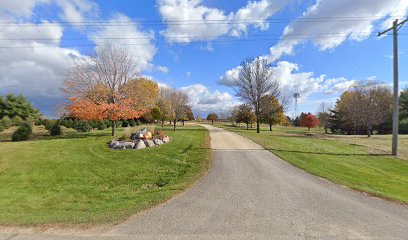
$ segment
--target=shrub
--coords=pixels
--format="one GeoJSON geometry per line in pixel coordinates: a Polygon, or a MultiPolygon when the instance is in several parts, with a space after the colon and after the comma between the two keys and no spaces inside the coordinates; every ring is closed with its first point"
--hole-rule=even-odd
{"type": "Polygon", "coordinates": [[[79,132],[90,132],[91,128],[92,129],[91,125],[86,121],[80,120],[76,122],[74,126],[74,129],[78,131],[79,132]]]}
{"type": "Polygon", "coordinates": [[[138,126],[142,125],[141,121],[138,119],[136,122],[136,126],[138,126]]]}
{"type": "Polygon", "coordinates": [[[18,116],[16,116],[12,118],[11,121],[13,126],[19,126],[23,124],[24,124],[24,120],[20,117],[18,116]]]}
{"type": "Polygon", "coordinates": [[[408,134],[408,119],[405,119],[400,121],[399,129],[399,133],[404,134],[408,134]]]}
{"type": "Polygon", "coordinates": [[[104,121],[98,121],[97,124],[97,129],[99,130],[103,130],[107,128],[107,127],[104,121]]]}
{"type": "Polygon", "coordinates": [[[29,138],[32,134],[32,128],[30,124],[24,123],[22,124],[21,124],[19,128],[13,133],[12,137],[12,141],[25,141],[29,139],[29,138]]]}
{"type": "Polygon", "coordinates": [[[0,132],[3,132],[4,130],[4,128],[1,124],[0,126],[0,132]]]}
{"type": "Polygon", "coordinates": [[[128,122],[124,120],[123,122],[122,120],[122,125],[120,126],[124,127],[128,127],[129,125],[129,123],[128,122]]]}
{"type": "Polygon", "coordinates": [[[4,116],[0,121],[0,125],[5,129],[7,129],[11,127],[12,126],[12,122],[10,118],[8,116],[4,116]]]}
{"type": "Polygon", "coordinates": [[[36,119],[34,122],[35,126],[39,126],[42,125],[42,120],[40,119],[36,119]]]}
{"type": "Polygon", "coordinates": [[[133,119],[129,121],[129,126],[134,127],[136,126],[136,123],[134,119],[133,119]]]}
{"type": "Polygon", "coordinates": [[[52,125],[50,129],[50,135],[53,136],[59,136],[63,134],[62,131],[61,126],[57,123],[56,123],[52,125]]]}

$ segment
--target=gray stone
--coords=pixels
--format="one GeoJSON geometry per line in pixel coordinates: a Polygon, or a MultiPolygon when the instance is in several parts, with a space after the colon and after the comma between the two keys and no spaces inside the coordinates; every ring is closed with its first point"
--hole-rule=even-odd
{"type": "Polygon", "coordinates": [[[169,143],[170,142],[170,138],[168,137],[164,137],[163,140],[164,143],[169,143]]]}
{"type": "Polygon", "coordinates": [[[125,149],[133,149],[135,145],[135,143],[131,142],[124,142],[123,144],[125,147],[125,149]]]}
{"type": "Polygon", "coordinates": [[[163,143],[164,142],[160,139],[156,139],[153,141],[155,145],[162,145],[163,143]]]}
{"type": "Polygon", "coordinates": [[[145,141],[144,139],[144,142],[147,147],[151,147],[155,146],[154,142],[151,140],[146,139],[145,141]]]}
{"type": "Polygon", "coordinates": [[[120,143],[113,148],[113,149],[117,150],[121,150],[125,149],[125,145],[122,143],[120,143]]]}
{"type": "Polygon", "coordinates": [[[115,140],[113,140],[109,143],[109,147],[112,148],[114,148],[120,144],[120,142],[115,140]]]}
{"type": "Polygon", "coordinates": [[[144,142],[145,141],[140,140],[135,144],[134,148],[137,149],[142,149],[146,148],[146,146],[144,142]]]}

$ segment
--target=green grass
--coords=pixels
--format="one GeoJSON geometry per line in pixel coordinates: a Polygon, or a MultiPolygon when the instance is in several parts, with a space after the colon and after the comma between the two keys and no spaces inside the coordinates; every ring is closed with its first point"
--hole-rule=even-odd
{"type": "Polygon", "coordinates": [[[338,141],[334,139],[324,139],[318,136],[306,136],[304,131],[300,128],[296,130],[285,131],[285,128],[280,128],[276,131],[270,132],[265,129],[258,134],[253,130],[246,130],[222,126],[225,128],[249,138],[261,145],[283,159],[294,165],[311,173],[325,178],[348,187],[382,197],[406,203],[408,203],[408,161],[403,159],[390,156],[384,153],[381,149],[377,149],[338,141]]]}
{"type": "MultiPolygon", "coordinates": [[[[205,173],[209,166],[210,154],[207,130],[200,127],[186,126],[175,132],[165,129],[172,139],[171,143],[157,147],[140,150],[128,150],[116,151],[108,149],[106,143],[113,137],[109,136],[109,130],[99,131],[83,134],[72,133],[60,139],[48,139],[42,136],[42,140],[35,140],[24,142],[0,142],[0,225],[73,224],[109,223],[123,220],[131,215],[160,203],[181,192],[205,173]]],[[[123,134],[123,129],[119,129],[118,136],[123,134]]]]}

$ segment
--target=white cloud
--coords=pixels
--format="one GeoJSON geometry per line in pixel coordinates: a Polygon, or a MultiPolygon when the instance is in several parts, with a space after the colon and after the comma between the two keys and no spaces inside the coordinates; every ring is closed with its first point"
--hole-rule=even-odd
{"type": "Polygon", "coordinates": [[[270,0],[248,1],[247,5],[236,12],[232,12],[227,14],[222,10],[215,8],[206,7],[201,0],[158,0],[158,9],[163,21],[167,23],[167,29],[160,32],[169,42],[184,43],[188,43],[192,41],[212,40],[224,35],[233,36],[237,37],[247,33],[247,31],[250,26],[266,31],[269,27],[268,23],[263,20],[272,16],[290,2],[289,0],[270,0]]]}
{"type": "Polygon", "coordinates": [[[322,51],[335,48],[342,44],[345,40],[360,41],[367,39],[376,28],[376,23],[381,20],[388,17],[388,19],[381,24],[381,28],[386,26],[390,27],[390,19],[396,16],[404,16],[408,10],[408,1],[404,0],[371,0],[368,4],[367,0],[317,0],[316,3],[307,9],[302,16],[295,20],[286,27],[280,41],[270,49],[268,60],[271,62],[278,60],[281,56],[293,54],[296,46],[310,40],[322,51]]]}
{"type": "Polygon", "coordinates": [[[192,107],[195,112],[203,112],[207,113],[212,112],[222,112],[228,111],[237,104],[233,97],[229,93],[225,92],[221,92],[218,90],[211,92],[207,87],[202,84],[196,84],[184,87],[180,89],[188,95],[192,104],[192,107]]]}
{"type": "Polygon", "coordinates": [[[191,72],[186,72],[186,77],[189,78],[193,75],[192,74],[191,72]]]}
{"type": "Polygon", "coordinates": [[[165,74],[169,73],[170,70],[165,66],[158,66],[157,65],[156,70],[165,74]]]}
{"type": "Polygon", "coordinates": [[[235,82],[239,75],[239,72],[241,68],[240,66],[239,66],[235,68],[227,71],[223,76],[221,76],[217,82],[219,85],[223,85],[226,86],[231,87],[235,86],[235,82]]]}
{"type": "Polygon", "coordinates": [[[62,20],[67,22],[76,23],[85,21],[87,15],[88,16],[93,16],[97,15],[98,11],[98,6],[93,1],[85,0],[56,0],[56,2],[62,10],[62,11],[59,15],[61,19],[62,20]]]}
{"type": "Polygon", "coordinates": [[[152,66],[151,62],[157,51],[157,50],[153,42],[154,38],[154,31],[142,31],[137,23],[132,24],[128,24],[121,26],[112,26],[118,22],[129,22],[132,20],[130,18],[122,14],[118,14],[108,21],[113,25],[106,25],[100,28],[89,36],[92,41],[99,45],[108,44],[111,42],[105,39],[116,38],[120,35],[120,40],[115,39],[115,44],[121,44],[121,47],[127,50],[134,58],[138,66],[142,70],[152,70],[153,66],[152,66]],[[133,39],[137,39],[137,43],[136,45],[133,39]]]}
{"type": "Polygon", "coordinates": [[[200,46],[200,50],[210,52],[214,52],[215,50],[213,46],[210,42],[209,42],[205,45],[200,46]]]}
{"type": "MultiPolygon", "coordinates": [[[[323,92],[326,94],[340,93],[345,91],[356,82],[353,80],[348,80],[343,77],[327,79],[326,75],[315,76],[314,72],[301,72],[298,64],[285,61],[279,61],[272,69],[273,73],[272,80],[280,82],[282,92],[285,96],[289,96],[295,93],[300,93],[303,100],[312,94],[323,92]]],[[[230,87],[235,87],[235,82],[238,77],[241,66],[227,71],[218,81],[218,84],[230,87]]]]}

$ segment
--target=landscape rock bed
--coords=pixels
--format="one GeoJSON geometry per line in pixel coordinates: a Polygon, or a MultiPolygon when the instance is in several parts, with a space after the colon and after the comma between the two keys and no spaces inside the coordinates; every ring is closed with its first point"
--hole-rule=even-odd
{"type": "Polygon", "coordinates": [[[131,141],[123,141],[113,140],[108,144],[110,149],[118,150],[133,149],[139,150],[140,149],[149,148],[166,144],[170,142],[170,138],[161,134],[155,134],[158,136],[153,137],[151,133],[147,131],[146,127],[140,131],[131,135],[131,141]]]}

